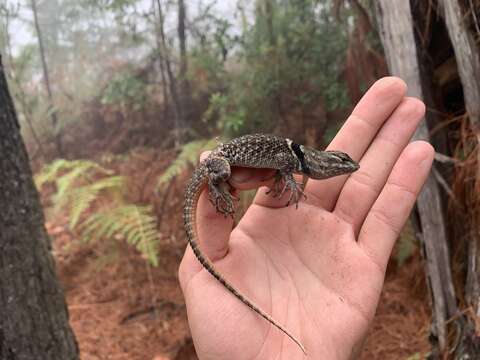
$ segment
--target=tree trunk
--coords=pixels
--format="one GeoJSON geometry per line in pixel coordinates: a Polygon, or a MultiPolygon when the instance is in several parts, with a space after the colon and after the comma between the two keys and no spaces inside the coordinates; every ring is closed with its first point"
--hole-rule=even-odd
{"type": "MultiPolygon", "coordinates": [[[[445,226],[444,214],[438,185],[432,173],[429,177],[417,201],[421,230],[421,239],[423,243],[426,260],[426,272],[431,292],[431,299],[433,306],[433,313],[432,336],[437,339],[440,352],[447,349],[447,335],[446,322],[458,313],[450,266],[450,258],[445,226]]],[[[408,85],[408,95],[423,99],[418,60],[409,1],[399,1],[381,0],[376,3],[377,17],[379,21],[381,38],[384,47],[388,65],[391,73],[404,79],[408,85]]],[[[429,134],[426,122],[422,121],[413,138],[428,140],[429,134]]]]}
{"type": "MultiPolygon", "coordinates": [[[[189,105],[190,92],[190,88],[187,76],[188,65],[187,58],[187,44],[186,25],[185,27],[186,19],[186,9],[185,5],[184,0],[178,0],[178,32],[180,55],[180,60],[179,75],[181,94],[184,100],[182,101],[183,105],[183,113],[186,114],[187,112],[187,108],[189,105]]],[[[186,124],[185,117],[183,122],[186,124]]]]}
{"type": "MultiPolygon", "coordinates": [[[[454,51],[459,74],[463,89],[465,105],[473,132],[477,140],[477,179],[480,178],[480,53],[473,38],[466,27],[460,4],[455,0],[439,0],[444,12],[445,22],[454,51]]],[[[480,239],[476,230],[480,224],[475,220],[470,223],[467,267],[466,294],[466,299],[469,305],[471,305],[476,313],[476,316],[480,316],[480,266],[478,265],[480,261],[480,248],[479,243],[480,239]]]]}
{"type": "Polygon", "coordinates": [[[51,89],[48,68],[46,59],[45,54],[41,29],[39,24],[36,0],[31,0],[31,5],[34,18],[34,22],[38,41],[41,63],[42,63],[43,77],[45,86],[47,93],[49,104],[49,110],[51,114],[52,125],[53,129],[57,155],[63,158],[64,154],[61,138],[61,132],[59,128],[59,123],[56,109],[54,105],[53,95],[51,89]]]}
{"type": "Polygon", "coordinates": [[[267,34],[266,37],[267,37],[269,46],[274,47],[276,44],[276,37],[273,24],[274,18],[274,3],[270,0],[262,0],[257,3],[257,12],[256,17],[257,17],[256,21],[261,20],[259,21],[264,21],[265,25],[265,30],[267,34]]]}
{"type": "Polygon", "coordinates": [[[33,125],[32,116],[31,111],[27,105],[25,97],[25,93],[15,74],[13,54],[10,35],[10,18],[12,15],[6,7],[3,11],[4,24],[4,29],[1,31],[4,38],[3,43],[4,49],[0,49],[0,54],[4,54],[8,62],[6,66],[9,70],[6,74],[7,79],[13,81],[16,85],[18,93],[17,94],[17,98],[20,102],[25,120],[32,134],[32,136],[38,147],[40,153],[44,158],[45,154],[42,144],[33,125]]]}
{"type": "Polygon", "coordinates": [[[160,20],[156,21],[156,10],[155,0],[152,0],[152,7],[154,12],[155,26],[155,35],[156,47],[161,78],[164,105],[163,118],[166,119],[168,118],[169,103],[169,99],[168,95],[169,91],[167,81],[167,77],[165,67],[165,61],[162,47],[162,43],[160,35],[160,26],[163,30],[164,23],[160,23],[160,20]]]}
{"type": "Polygon", "coordinates": [[[0,58],[0,132],[2,139],[0,146],[0,201],[2,205],[2,216],[0,216],[0,307],[1,311],[0,324],[0,358],[5,360],[36,359],[78,359],[78,348],[72,331],[68,322],[68,314],[62,290],[56,277],[53,257],[50,252],[50,242],[44,227],[44,219],[37,192],[33,182],[27,154],[20,135],[19,126],[12,101],[8,90],[3,68],[0,58]]]}
{"type": "Polygon", "coordinates": [[[460,5],[458,0],[438,0],[444,9],[445,22],[454,50],[459,73],[463,88],[465,104],[470,120],[476,131],[480,131],[480,56],[478,48],[476,46],[475,41],[466,28],[460,5]]]}
{"type": "Polygon", "coordinates": [[[175,128],[173,133],[175,141],[175,147],[177,148],[181,145],[182,141],[181,133],[184,126],[182,121],[183,117],[180,99],[179,99],[177,82],[174,74],[172,70],[170,58],[167,43],[166,36],[164,30],[164,16],[163,11],[160,0],[156,0],[159,19],[159,24],[158,28],[160,37],[161,46],[165,67],[169,81],[169,88],[171,97],[174,105],[173,109],[174,115],[174,124],[175,128]]]}

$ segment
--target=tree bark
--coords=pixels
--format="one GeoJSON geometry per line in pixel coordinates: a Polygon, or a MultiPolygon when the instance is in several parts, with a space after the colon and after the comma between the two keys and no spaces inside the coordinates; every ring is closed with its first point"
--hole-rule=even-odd
{"type": "Polygon", "coordinates": [[[276,38],[273,25],[274,17],[274,5],[272,0],[264,0],[257,2],[257,12],[256,17],[257,17],[256,21],[260,20],[265,22],[265,30],[267,34],[268,44],[273,48],[276,44],[276,38]]]}
{"type": "Polygon", "coordinates": [[[5,76],[15,83],[18,91],[17,97],[22,107],[24,117],[27,124],[31,132],[32,136],[38,147],[39,151],[44,158],[45,154],[43,146],[39,138],[33,125],[32,116],[31,111],[27,104],[25,97],[25,93],[21,85],[16,76],[14,65],[13,53],[11,44],[10,31],[10,18],[12,15],[6,7],[3,11],[4,25],[3,33],[4,39],[4,48],[0,53],[5,55],[8,61],[7,66],[5,67],[9,68],[9,72],[5,76]]]}
{"type": "Polygon", "coordinates": [[[163,11],[160,0],[156,0],[159,19],[159,23],[158,30],[160,34],[161,49],[163,53],[163,58],[165,63],[165,67],[169,81],[169,88],[171,97],[174,105],[173,109],[174,115],[174,124],[175,128],[173,133],[175,141],[174,140],[176,149],[182,144],[182,139],[181,132],[184,126],[182,121],[183,117],[180,99],[178,93],[178,87],[176,79],[172,69],[171,62],[168,49],[166,37],[164,30],[164,16],[163,11]]]}
{"type": "Polygon", "coordinates": [[[31,0],[31,5],[34,18],[34,22],[37,36],[40,55],[42,65],[43,75],[44,82],[47,93],[49,104],[49,110],[51,113],[51,118],[54,135],[55,142],[57,154],[58,156],[63,157],[64,155],[62,143],[61,138],[61,132],[59,128],[59,123],[58,119],[57,112],[54,105],[53,95],[51,89],[49,74],[44,48],[42,35],[41,30],[38,19],[38,14],[36,0],[31,0]]]}
{"type": "Polygon", "coordinates": [[[478,48],[476,46],[475,41],[465,26],[462,11],[458,0],[439,0],[444,12],[445,22],[454,51],[458,69],[463,88],[466,109],[469,115],[470,121],[477,132],[480,130],[480,56],[478,48]]]}
{"type": "Polygon", "coordinates": [[[78,348],[72,331],[68,322],[68,314],[62,290],[56,277],[53,257],[50,252],[50,242],[44,227],[44,219],[37,192],[33,182],[27,154],[21,137],[13,103],[8,90],[3,67],[0,60],[0,132],[1,136],[0,147],[0,202],[2,206],[2,216],[0,216],[0,307],[1,311],[0,322],[0,358],[5,360],[36,359],[78,359],[78,348]]]}
{"type": "Polygon", "coordinates": [[[169,103],[169,95],[168,97],[169,90],[167,82],[167,77],[165,67],[165,61],[163,52],[162,48],[162,42],[160,38],[160,26],[163,30],[164,23],[160,23],[160,20],[157,21],[156,16],[156,1],[154,0],[152,2],[152,6],[154,14],[155,28],[155,35],[156,47],[161,78],[162,87],[163,95],[164,108],[163,115],[164,119],[168,119],[169,103]]]}
{"type": "Polygon", "coordinates": [[[187,74],[188,70],[187,43],[186,23],[187,19],[187,11],[184,0],[178,0],[178,32],[180,56],[180,63],[178,77],[180,82],[181,108],[182,108],[181,113],[183,126],[188,126],[191,115],[191,89],[187,74]]]}
{"type": "MultiPolygon", "coordinates": [[[[186,19],[186,8],[184,0],[178,0],[178,35],[179,39],[180,59],[179,75],[180,83],[181,94],[184,99],[183,104],[188,106],[188,101],[190,93],[189,84],[187,77],[188,64],[187,53],[187,42],[186,25],[185,27],[186,19]]],[[[187,109],[186,109],[184,105],[183,109],[185,114],[187,109]]]]}
{"type": "MultiPolygon", "coordinates": [[[[473,132],[477,140],[477,167],[479,167],[476,179],[480,178],[480,52],[474,41],[473,37],[465,25],[464,19],[460,5],[457,0],[439,0],[444,12],[445,22],[454,51],[458,70],[463,89],[465,105],[473,132]]],[[[466,301],[472,306],[475,311],[477,316],[480,316],[480,269],[479,265],[480,259],[480,248],[479,243],[480,239],[476,230],[480,224],[476,220],[469,224],[470,228],[471,226],[469,239],[467,267],[466,292],[466,301]]]]}
{"type": "MultiPolygon", "coordinates": [[[[424,248],[424,255],[426,259],[426,272],[431,292],[431,298],[433,306],[433,314],[432,335],[438,340],[439,350],[444,351],[447,347],[447,336],[446,321],[458,313],[450,266],[450,258],[441,198],[438,185],[432,173],[428,178],[417,201],[421,230],[421,238],[424,248]]],[[[423,99],[421,82],[411,14],[410,1],[399,1],[381,0],[376,3],[377,17],[379,21],[380,34],[388,64],[391,73],[404,79],[408,85],[408,95],[423,99]]],[[[429,140],[428,128],[425,121],[422,121],[414,136],[415,139],[429,140]]]]}

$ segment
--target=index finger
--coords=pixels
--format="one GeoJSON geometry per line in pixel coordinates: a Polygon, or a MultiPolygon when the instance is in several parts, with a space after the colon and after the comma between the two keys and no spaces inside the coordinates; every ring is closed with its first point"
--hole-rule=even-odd
{"type": "MultiPolygon", "coordinates": [[[[375,137],[379,130],[402,101],[406,93],[406,85],[404,81],[396,77],[385,77],[375,82],[365,94],[356,106],[350,116],[327,148],[329,150],[337,150],[345,152],[354,160],[358,162],[366,151],[375,137]]],[[[332,210],[348,175],[344,175],[320,181],[309,181],[306,191],[313,194],[319,205],[328,210],[332,210]]]]}
{"type": "MultiPolygon", "coordinates": [[[[233,224],[233,219],[218,212],[209,200],[208,189],[203,189],[197,203],[197,207],[195,215],[196,219],[196,230],[198,237],[197,241],[202,251],[212,262],[223,258],[228,252],[229,239],[233,224]]],[[[257,188],[261,186],[271,184],[275,171],[270,169],[260,169],[233,167],[229,183],[233,188],[234,191],[239,190],[245,190],[257,188]]],[[[183,284],[187,283],[190,278],[203,268],[195,257],[189,246],[187,248],[179,270],[180,277],[183,284]]],[[[201,153],[200,161],[206,160],[210,152],[201,153]]]]}

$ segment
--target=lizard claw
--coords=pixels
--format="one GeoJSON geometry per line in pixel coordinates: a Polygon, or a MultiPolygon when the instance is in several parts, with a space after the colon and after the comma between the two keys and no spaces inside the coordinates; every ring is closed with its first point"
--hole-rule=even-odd
{"type": "Polygon", "coordinates": [[[282,193],[282,195],[286,188],[289,188],[290,192],[290,196],[288,201],[286,204],[287,208],[293,201],[295,204],[296,209],[298,209],[298,204],[300,200],[302,197],[306,199],[307,197],[304,191],[303,187],[303,183],[298,183],[294,181],[287,181],[284,189],[282,193]]]}
{"type": "Polygon", "coordinates": [[[302,196],[305,200],[307,197],[304,191],[304,183],[297,183],[290,172],[290,174],[279,174],[275,177],[275,181],[272,187],[265,193],[268,194],[272,193],[273,198],[281,198],[285,193],[288,189],[290,191],[290,195],[288,200],[285,206],[288,206],[294,202],[298,210],[298,204],[302,196]]]}

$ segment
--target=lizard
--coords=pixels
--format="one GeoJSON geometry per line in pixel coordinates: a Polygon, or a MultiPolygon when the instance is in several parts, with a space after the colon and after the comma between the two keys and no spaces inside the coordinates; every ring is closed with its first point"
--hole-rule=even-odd
{"type": "Polygon", "coordinates": [[[230,177],[232,166],[255,168],[264,168],[276,170],[274,184],[267,193],[271,193],[275,197],[281,198],[286,191],[291,191],[286,206],[294,203],[298,209],[298,203],[302,197],[306,197],[304,190],[308,178],[318,180],[351,173],[359,169],[359,165],[345,153],[340,151],[322,151],[295,143],[290,139],[268,134],[251,134],[235,138],[225,143],[220,143],[194,171],[192,177],[186,186],[183,217],[187,240],[200,264],[222,285],[231,293],[243,303],[285,334],[300,347],[302,351],[306,356],[306,349],[299,340],[252,301],[240,292],[217,271],[212,263],[203,253],[199,247],[196,225],[196,210],[199,197],[204,188],[208,188],[209,198],[216,210],[226,216],[233,216],[235,210],[234,205],[235,199],[231,193],[232,188],[228,181],[230,177]],[[298,184],[292,174],[303,174],[303,182],[298,184]]]}

